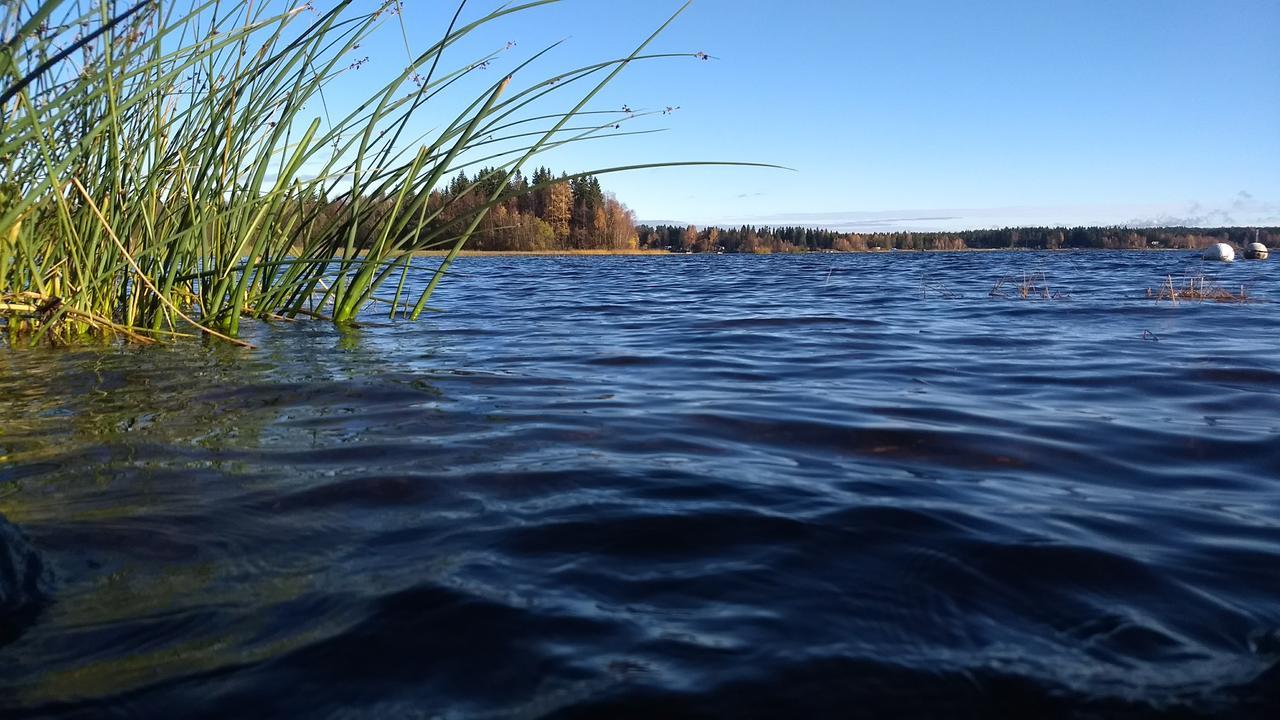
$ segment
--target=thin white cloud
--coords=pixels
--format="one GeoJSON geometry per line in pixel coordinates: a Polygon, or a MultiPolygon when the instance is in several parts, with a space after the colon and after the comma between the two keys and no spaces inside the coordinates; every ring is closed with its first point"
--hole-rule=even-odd
{"type": "Polygon", "coordinates": [[[1243,225],[1280,225],[1280,202],[1259,200],[1245,190],[1230,200],[1210,204],[1197,202],[1135,205],[1137,204],[978,208],[960,208],[767,214],[724,218],[707,224],[734,226],[743,224],[780,226],[793,225],[820,227],[849,232],[906,231],[945,231],[1024,226],[1076,226],[1085,225],[1146,227],[1175,225],[1205,227],[1243,225]]]}

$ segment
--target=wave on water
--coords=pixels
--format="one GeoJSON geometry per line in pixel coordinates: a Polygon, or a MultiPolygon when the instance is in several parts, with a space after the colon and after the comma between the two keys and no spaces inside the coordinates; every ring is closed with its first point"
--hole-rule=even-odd
{"type": "Polygon", "coordinates": [[[0,715],[7,717],[198,716],[529,718],[632,717],[1271,717],[1280,704],[1280,475],[1280,281],[1267,263],[1191,268],[1182,254],[1137,252],[1096,255],[1020,253],[467,259],[436,300],[449,311],[417,324],[370,323],[344,332],[316,322],[252,327],[253,351],[199,343],[157,349],[9,350],[0,370],[0,668],[0,715]],[[1259,303],[1156,303],[1144,290],[1189,269],[1247,289],[1259,303]],[[988,296],[1001,275],[1040,272],[1065,296],[1041,301],[988,296]]]}

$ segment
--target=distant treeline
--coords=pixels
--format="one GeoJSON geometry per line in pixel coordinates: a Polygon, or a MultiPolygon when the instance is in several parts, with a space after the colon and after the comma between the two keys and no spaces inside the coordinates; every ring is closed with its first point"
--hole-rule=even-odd
{"type": "MultiPolygon", "coordinates": [[[[568,249],[635,250],[638,244],[634,214],[611,194],[604,192],[596,176],[569,177],[562,173],[558,177],[545,167],[540,167],[529,177],[518,171],[508,179],[505,172],[492,168],[482,168],[470,176],[463,170],[431,193],[427,201],[427,217],[434,217],[423,230],[422,235],[450,237],[462,232],[475,216],[478,209],[495,197],[499,200],[484,217],[465,247],[472,250],[507,251],[532,251],[568,249]]],[[[396,202],[393,197],[361,201],[374,206],[373,217],[360,228],[356,242],[366,247],[375,241],[382,229],[379,216],[390,212],[396,202]]],[[[344,222],[351,201],[348,195],[332,201],[321,201],[320,222],[344,222]]]]}
{"type": "Polygon", "coordinates": [[[591,176],[569,179],[563,172],[558,179],[546,167],[539,167],[528,179],[518,170],[504,187],[501,172],[491,169],[481,169],[471,178],[461,171],[433,202],[451,206],[448,214],[470,218],[472,208],[482,204],[496,193],[506,198],[488,213],[467,245],[468,249],[529,251],[568,249],[598,249],[633,250],[639,247],[634,214],[612,195],[603,191],[598,178],[591,176]]]}
{"type": "MultiPolygon", "coordinates": [[[[667,250],[672,252],[779,253],[830,251],[1010,249],[1102,249],[1199,248],[1222,241],[1238,246],[1254,241],[1256,229],[1240,227],[1206,228],[1182,227],[1133,228],[1121,227],[1024,227],[946,232],[888,232],[854,233],[799,226],[778,227],[745,225],[735,228],[670,225],[636,225],[634,214],[611,194],[603,191],[597,176],[569,177],[540,166],[530,177],[516,171],[509,179],[501,169],[482,168],[469,175],[462,171],[430,195],[427,214],[435,216],[423,232],[448,237],[462,231],[480,207],[496,196],[501,199],[483,219],[466,247],[474,250],[507,251],[600,250],[667,250]]],[[[326,203],[320,211],[322,222],[341,222],[347,213],[349,197],[326,203]]],[[[1280,227],[1258,228],[1256,238],[1270,247],[1280,246],[1280,227]]],[[[358,242],[367,247],[378,235],[381,226],[375,221],[360,227],[358,242]]],[[[394,199],[364,200],[390,213],[394,199]]]]}
{"type": "MultiPolygon", "coordinates": [[[[1227,242],[1237,246],[1254,241],[1256,229],[1239,227],[1219,228],[1164,227],[1154,228],[1095,227],[1050,227],[1010,228],[948,232],[846,233],[807,227],[766,227],[744,226],[733,228],[657,225],[641,225],[637,230],[640,247],[684,252],[769,253],[824,251],[1005,249],[1106,249],[1197,248],[1220,242],[1227,242]]],[[[1257,229],[1257,239],[1269,247],[1280,245],[1280,227],[1257,229]]]]}

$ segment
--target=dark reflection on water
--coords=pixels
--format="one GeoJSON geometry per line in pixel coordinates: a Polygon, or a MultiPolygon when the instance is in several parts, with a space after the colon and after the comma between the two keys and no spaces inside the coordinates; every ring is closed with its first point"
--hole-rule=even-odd
{"type": "Polygon", "coordinates": [[[895,255],[870,256],[466,259],[436,302],[450,311],[418,324],[371,324],[345,334],[317,322],[252,328],[256,351],[191,344],[165,349],[0,352],[0,513],[25,533],[53,571],[52,603],[0,652],[0,716],[606,717],[903,716],[991,717],[1268,716],[1280,703],[1280,322],[1275,305],[1155,304],[1142,296],[1169,274],[1200,271],[1262,299],[1280,300],[1280,271],[1274,262],[1205,267],[1177,253],[895,255]],[[999,275],[1037,271],[1071,299],[1051,303],[987,298],[999,275]]]}

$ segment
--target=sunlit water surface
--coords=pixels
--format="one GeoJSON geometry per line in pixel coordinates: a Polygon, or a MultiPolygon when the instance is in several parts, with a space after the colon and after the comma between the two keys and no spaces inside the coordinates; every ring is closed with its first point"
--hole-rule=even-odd
{"type": "Polygon", "coordinates": [[[1207,266],[1179,252],[464,259],[432,303],[446,311],[415,323],[370,322],[346,333],[320,321],[249,327],[255,351],[195,342],[164,349],[0,351],[0,513],[24,533],[51,572],[48,604],[0,649],[0,716],[435,717],[439,718],[865,716],[1029,717],[1266,716],[1280,704],[1280,304],[1280,262],[1207,266]],[[1144,291],[1196,271],[1262,301],[1242,304],[1152,302],[1144,291]],[[988,297],[998,277],[1043,272],[1055,300],[988,297]]]}

